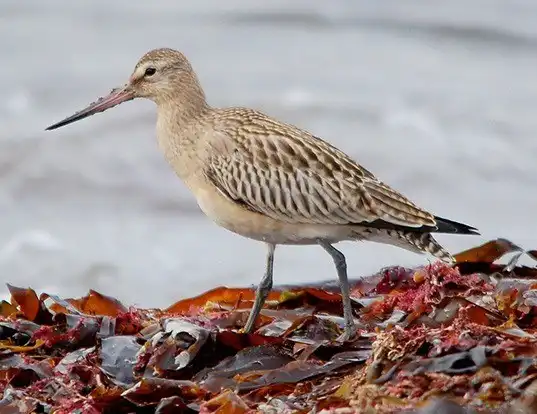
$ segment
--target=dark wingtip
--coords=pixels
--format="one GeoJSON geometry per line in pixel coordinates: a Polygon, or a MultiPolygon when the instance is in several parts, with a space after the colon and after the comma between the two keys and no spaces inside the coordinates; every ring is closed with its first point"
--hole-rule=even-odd
{"type": "Polygon", "coordinates": [[[437,228],[436,232],[441,233],[454,233],[461,234],[480,235],[479,230],[471,226],[440,217],[435,217],[437,224],[437,228]]]}

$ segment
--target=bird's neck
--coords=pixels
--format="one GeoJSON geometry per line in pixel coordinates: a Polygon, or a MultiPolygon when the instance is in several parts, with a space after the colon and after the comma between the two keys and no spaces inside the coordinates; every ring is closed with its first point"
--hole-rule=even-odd
{"type": "Polygon", "coordinates": [[[166,91],[162,91],[162,93],[156,101],[158,109],[159,115],[167,118],[167,122],[175,123],[179,128],[183,125],[187,125],[193,120],[198,118],[208,111],[209,107],[203,90],[198,80],[194,74],[184,74],[188,79],[176,79],[173,87],[166,91]]]}
{"type": "Polygon", "coordinates": [[[171,140],[188,140],[192,138],[188,131],[191,131],[193,125],[207,113],[211,110],[206,100],[205,94],[195,74],[189,73],[187,74],[182,74],[180,78],[174,79],[173,86],[169,89],[162,92],[155,101],[157,105],[158,115],[158,126],[159,140],[165,138],[171,140]]]}
{"type": "Polygon", "coordinates": [[[196,170],[197,144],[203,131],[205,117],[210,113],[211,109],[206,100],[203,91],[197,82],[195,84],[164,100],[157,102],[157,137],[159,145],[167,160],[178,175],[185,180],[196,170]]]}

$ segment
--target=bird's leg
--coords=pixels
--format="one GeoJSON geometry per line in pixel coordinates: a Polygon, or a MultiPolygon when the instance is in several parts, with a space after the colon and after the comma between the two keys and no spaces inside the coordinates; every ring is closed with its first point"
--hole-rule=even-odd
{"type": "Polygon", "coordinates": [[[332,257],[337,271],[342,297],[343,308],[345,324],[345,330],[343,335],[339,339],[344,341],[349,340],[353,337],[356,332],[352,311],[352,308],[350,296],[350,291],[347,274],[347,267],[345,257],[342,252],[333,247],[329,242],[319,239],[318,244],[326,250],[332,257]]]}
{"type": "Polygon", "coordinates": [[[254,304],[244,328],[242,332],[250,333],[252,330],[266,299],[271,291],[273,284],[273,268],[275,244],[267,244],[268,248],[266,267],[266,271],[257,288],[254,304]]]}

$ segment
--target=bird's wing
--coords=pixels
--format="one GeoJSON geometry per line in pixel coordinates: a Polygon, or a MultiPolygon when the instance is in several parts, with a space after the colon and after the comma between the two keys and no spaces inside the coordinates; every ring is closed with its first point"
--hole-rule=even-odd
{"type": "Polygon", "coordinates": [[[250,112],[246,118],[242,113],[239,122],[230,122],[237,119],[229,114],[226,127],[222,129],[222,138],[213,142],[214,147],[207,165],[206,174],[218,189],[226,196],[250,209],[280,221],[291,223],[330,224],[373,224],[382,227],[401,226],[412,229],[434,229],[436,225],[434,216],[418,207],[403,196],[378,180],[368,171],[357,164],[344,153],[322,140],[292,126],[274,121],[257,112],[250,112]]]}

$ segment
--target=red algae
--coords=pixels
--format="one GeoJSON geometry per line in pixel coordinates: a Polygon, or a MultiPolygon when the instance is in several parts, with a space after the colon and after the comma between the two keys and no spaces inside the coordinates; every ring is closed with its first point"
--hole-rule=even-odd
{"type": "Polygon", "coordinates": [[[134,334],[140,331],[144,326],[144,322],[143,324],[144,317],[141,311],[135,308],[131,307],[127,312],[119,312],[115,320],[116,329],[115,330],[116,334],[121,335],[125,335],[134,334]]]}
{"type": "Polygon", "coordinates": [[[80,324],[71,329],[65,332],[60,332],[57,327],[49,326],[43,326],[38,329],[33,335],[33,340],[43,340],[46,347],[52,347],[56,344],[60,342],[68,342],[76,340],[80,333],[81,324],[80,320],[80,324]]]}
{"type": "Polygon", "coordinates": [[[299,412],[392,413],[404,411],[416,413],[434,407],[465,407],[481,413],[506,412],[513,407],[525,407],[536,399],[537,385],[537,269],[519,266],[512,259],[507,270],[494,262],[517,247],[502,238],[458,255],[455,267],[440,262],[417,268],[393,267],[351,283],[354,311],[359,333],[353,341],[340,342],[335,339],[343,332],[341,296],[331,283],[275,288],[252,334],[241,333],[254,297],[255,289],[219,287],[196,297],[179,301],[165,310],[129,308],[113,298],[92,290],[83,298],[65,300],[45,293],[38,296],[33,290],[10,286],[13,301],[0,303],[0,412],[107,413],[208,413],[299,412]]]}
{"type": "MultiPolygon", "coordinates": [[[[388,314],[395,309],[409,313],[420,314],[431,311],[447,296],[469,296],[475,292],[481,294],[492,291],[494,287],[487,283],[477,275],[461,275],[458,269],[440,262],[415,270],[411,279],[408,272],[404,273],[405,277],[399,279],[396,283],[392,281],[393,289],[383,300],[375,302],[369,307],[368,312],[371,316],[388,314]]],[[[380,283],[381,287],[380,291],[386,291],[388,284],[385,277],[380,283]]]]}

